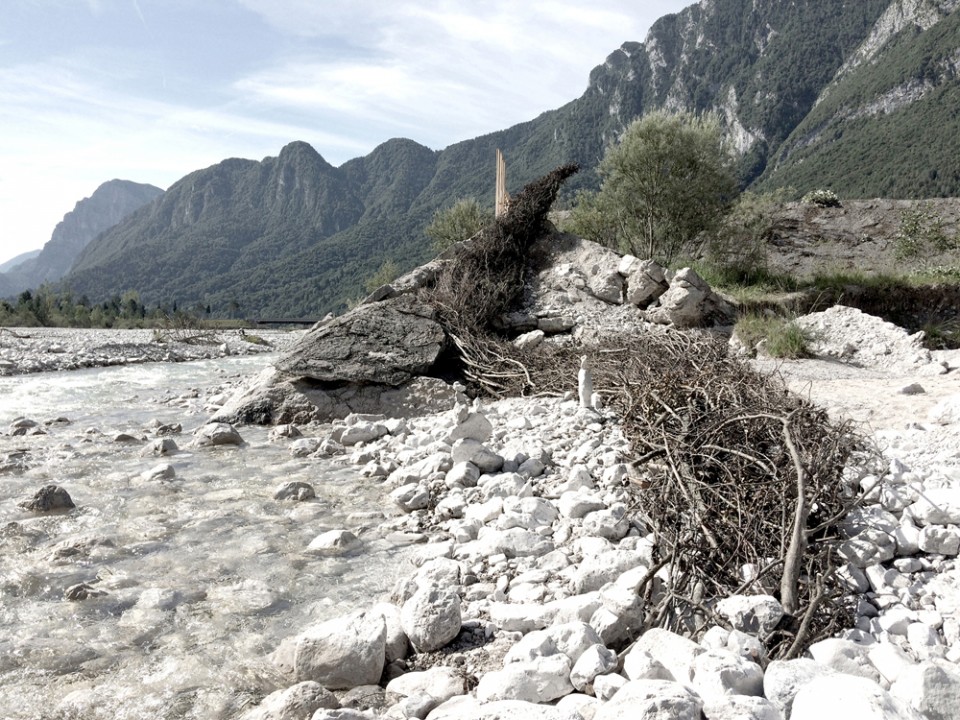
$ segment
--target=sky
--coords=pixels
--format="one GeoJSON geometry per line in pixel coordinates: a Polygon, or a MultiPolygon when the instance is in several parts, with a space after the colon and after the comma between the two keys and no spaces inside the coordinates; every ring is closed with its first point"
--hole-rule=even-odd
{"type": "Polygon", "coordinates": [[[23,252],[42,247],[64,215],[102,183],[117,178],[167,187],[188,173],[231,157],[257,159],[275,155],[290,141],[306,140],[333,166],[366,154],[385,140],[403,136],[435,149],[526,121],[579,97],[586,89],[590,70],[625,41],[643,41],[652,22],[691,4],[693,0],[293,0],[1,0],[0,5],[0,263],[23,252]]]}

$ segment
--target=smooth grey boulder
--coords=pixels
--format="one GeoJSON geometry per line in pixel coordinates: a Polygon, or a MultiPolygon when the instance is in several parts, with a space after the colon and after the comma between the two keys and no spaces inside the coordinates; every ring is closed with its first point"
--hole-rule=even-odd
{"type": "Polygon", "coordinates": [[[361,305],[344,315],[329,322],[316,325],[277,362],[276,368],[283,375],[329,383],[372,383],[397,386],[429,371],[445,347],[446,338],[432,307],[408,295],[379,302],[361,305]]]}
{"type": "Polygon", "coordinates": [[[300,681],[312,680],[331,690],[348,689],[362,685],[377,683],[381,676],[385,660],[386,625],[381,614],[357,612],[315,625],[296,637],[294,644],[293,668],[296,679],[300,681]]]}
{"type": "Polygon", "coordinates": [[[193,443],[194,446],[199,447],[230,445],[238,446],[244,443],[239,433],[231,424],[222,422],[211,422],[202,426],[195,431],[196,438],[193,443]]]}

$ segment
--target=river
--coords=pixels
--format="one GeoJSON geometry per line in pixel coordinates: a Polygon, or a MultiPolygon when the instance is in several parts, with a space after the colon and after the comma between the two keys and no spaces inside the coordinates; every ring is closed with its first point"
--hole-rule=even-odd
{"type": "Polygon", "coordinates": [[[266,427],[241,427],[244,447],[190,449],[191,431],[206,421],[208,390],[259,372],[274,356],[263,355],[184,363],[159,363],[0,378],[0,429],[21,415],[40,422],[48,434],[22,436],[0,435],[0,489],[0,718],[96,719],[231,718],[271,689],[287,685],[267,658],[281,640],[317,622],[366,604],[389,589],[399,568],[394,551],[364,528],[374,526],[384,506],[381,485],[329,460],[293,458],[284,442],[270,441],[266,427]],[[364,539],[362,554],[348,558],[318,558],[305,552],[310,540],[323,531],[346,526],[364,539]],[[146,442],[117,442],[118,432],[153,439],[156,424],[183,424],[183,434],[173,436],[181,451],[165,458],[140,456],[146,442]],[[34,514],[17,505],[51,482],[67,489],[78,508],[62,514],[34,514]],[[288,479],[313,484],[318,499],[304,503],[273,500],[274,488],[288,479]],[[173,464],[176,475],[172,480],[146,480],[142,474],[162,462],[173,464]],[[64,599],[67,589],[83,582],[102,594],[78,601],[64,599]],[[43,424],[62,417],[70,422],[43,424]]]}

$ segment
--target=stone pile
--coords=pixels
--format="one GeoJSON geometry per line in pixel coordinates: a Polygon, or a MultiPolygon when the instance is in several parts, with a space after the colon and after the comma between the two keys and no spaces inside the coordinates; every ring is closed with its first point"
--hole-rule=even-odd
{"type": "MultiPolygon", "coordinates": [[[[771,718],[953,718],[960,692],[959,576],[955,560],[960,542],[960,488],[953,479],[924,474],[894,462],[879,475],[850,470],[845,477],[852,492],[861,491],[868,501],[845,520],[846,540],[840,551],[858,621],[842,636],[815,643],[805,658],[769,662],[761,639],[777,625],[784,611],[772,596],[756,595],[713,599],[712,608],[718,621],[698,642],[659,628],[645,628],[644,588],[658,587],[663,570],[653,571],[653,537],[630,508],[628,445],[613,417],[582,404],[571,392],[567,399],[506,400],[471,406],[461,394],[453,411],[404,419],[354,414],[313,438],[296,438],[290,427],[276,428],[275,442],[289,442],[292,454],[302,453],[306,439],[316,456],[335,456],[381,482],[395,514],[380,525],[377,533],[388,542],[415,547],[416,562],[387,600],[304,630],[288,639],[270,656],[289,684],[247,712],[246,720],[282,718],[369,718],[614,720],[621,718],[771,718]]],[[[356,546],[340,530],[339,541],[324,541],[324,552],[350,554],[356,546]]]]}

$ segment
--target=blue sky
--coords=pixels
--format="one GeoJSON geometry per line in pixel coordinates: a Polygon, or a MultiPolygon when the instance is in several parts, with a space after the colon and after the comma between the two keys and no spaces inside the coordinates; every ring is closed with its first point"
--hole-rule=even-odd
{"type": "Polygon", "coordinates": [[[334,165],[364,154],[392,137],[407,137],[435,149],[521,122],[578,97],[586,87],[589,71],[626,40],[642,40],[655,19],[691,4],[689,0],[326,0],[2,0],[0,20],[0,262],[45,243],[65,213],[104,182],[116,177],[166,187],[190,172],[229,157],[260,158],[275,155],[288,141],[305,140],[334,165]]]}

